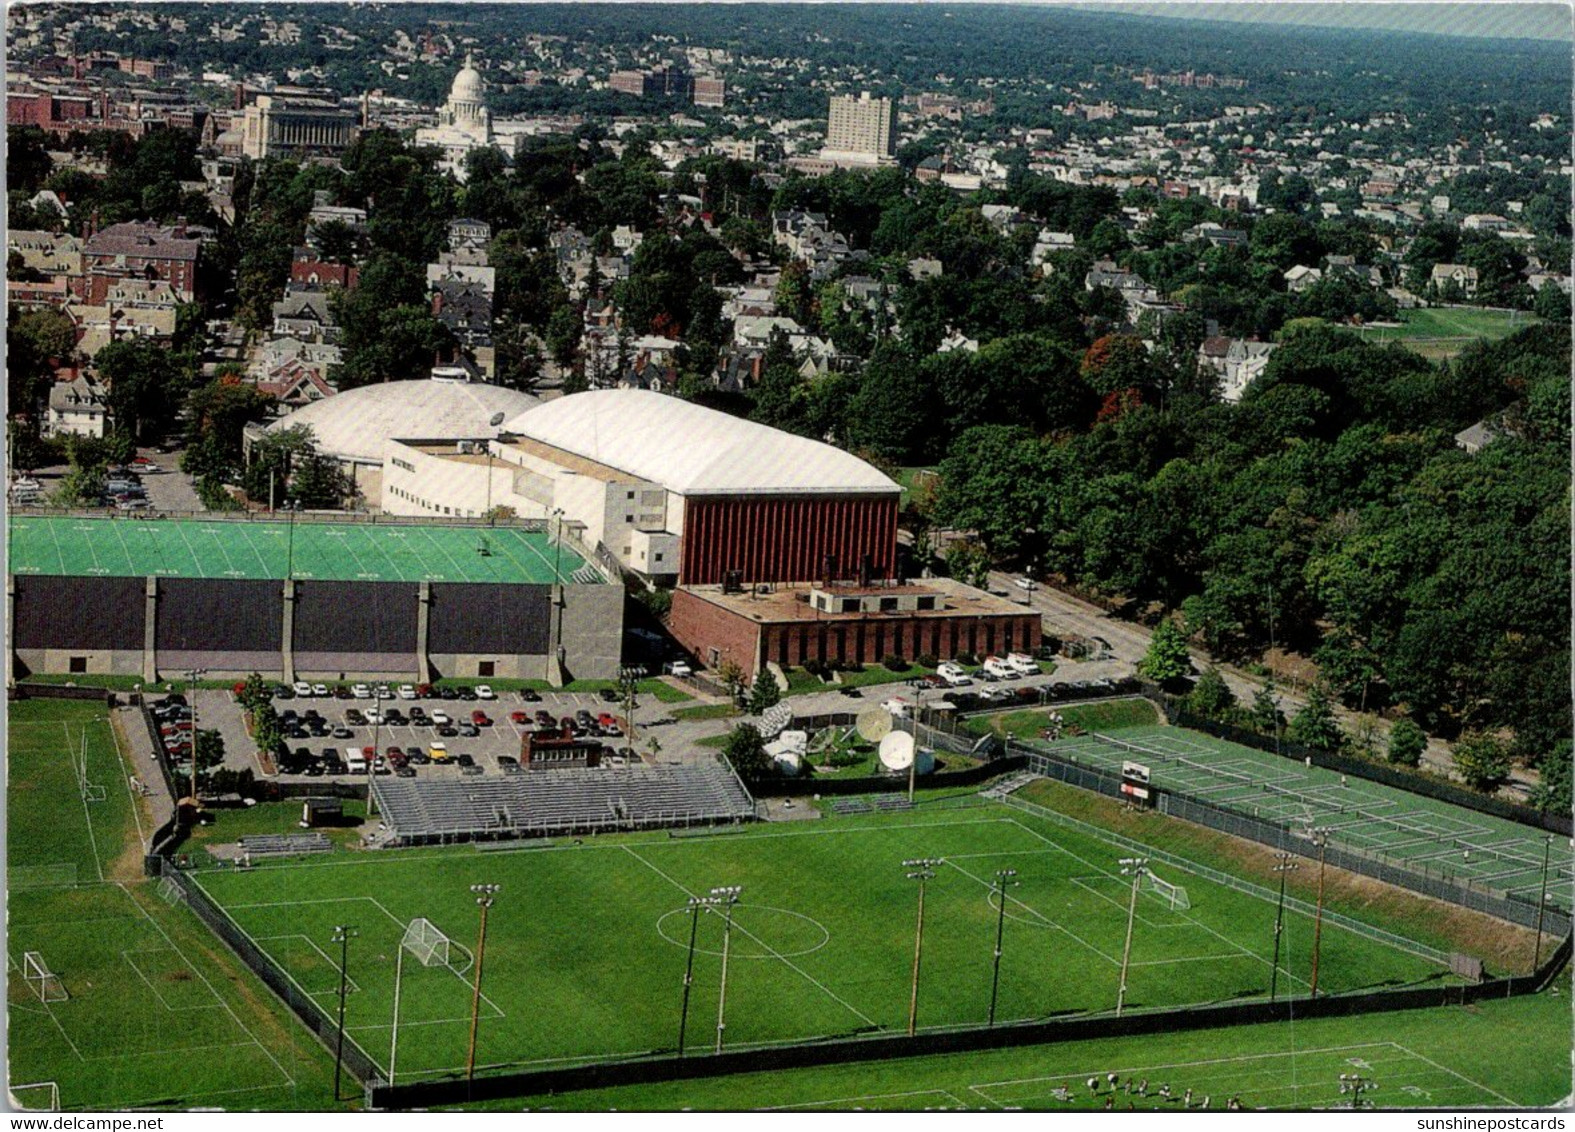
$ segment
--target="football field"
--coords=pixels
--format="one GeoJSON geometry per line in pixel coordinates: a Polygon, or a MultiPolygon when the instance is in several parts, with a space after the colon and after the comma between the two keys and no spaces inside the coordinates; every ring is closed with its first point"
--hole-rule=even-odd
{"type": "Polygon", "coordinates": [[[484,582],[549,584],[557,576],[566,582],[585,564],[571,549],[555,547],[546,533],[510,527],[464,527],[387,523],[255,522],[117,518],[14,518],[8,526],[11,569],[17,574],[205,578],[484,582]]]}
{"type": "MultiPolygon", "coordinates": [[[[671,1052],[678,1044],[690,931],[694,932],[694,980],[685,1036],[689,1051],[749,1047],[907,1029],[919,888],[904,860],[940,859],[926,887],[918,1029],[983,1025],[989,1013],[996,928],[1004,927],[997,1018],[1004,1022],[1115,1010],[1131,889],[1115,845],[1002,805],[982,804],[887,817],[839,818],[709,837],[631,836],[482,853],[471,847],[201,872],[200,884],[303,991],[331,1010],[338,999],[336,926],[352,926],[347,1017],[349,1038],[400,1082],[464,1074],[479,923],[472,884],[501,885],[489,915],[479,1024],[478,1073],[671,1052]],[[424,917],[448,942],[430,967],[400,943],[415,919],[424,917]],[[732,884],[743,888],[728,939],[722,911],[689,912],[689,899],[732,884]],[[1015,870],[1002,915],[996,884],[1001,870],[1015,870]],[[729,954],[724,1012],[721,991],[723,949],[729,954]],[[398,1047],[393,1034],[398,979],[398,1047]]],[[[1136,904],[1125,1009],[1141,1010],[1308,993],[1312,918],[1287,909],[1277,978],[1273,969],[1275,902],[1158,865],[1163,880],[1185,887],[1185,899],[1144,888],[1136,904]]],[[[1328,993],[1450,980],[1436,953],[1394,945],[1326,922],[1323,929],[1319,990],[1328,993]]]]}

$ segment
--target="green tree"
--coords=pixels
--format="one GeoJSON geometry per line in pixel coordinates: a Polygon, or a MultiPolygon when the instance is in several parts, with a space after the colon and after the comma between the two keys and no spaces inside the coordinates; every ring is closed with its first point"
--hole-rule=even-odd
{"type": "Polygon", "coordinates": [[[1344,736],[1334,715],[1329,693],[1320,681],[1311,688],[1306,705],[1291,719],[1287,732],[1289,738],[1311,749],[1332,752],[1339,750],[1344,742],[1344,736]]]}
{"type": "Polygon", "coordinates": [[[1510,761],[1506,744],[1496,736],[1479,731],[1465,733],[1455,745],[1452,752],[1456,770],[1473,790],[1490,795],[1495,793],[1509,779],[1510,761]]]}
{"type": "Polygon", "coordinates": [[[747,782],[764,778],[773,771],[773,762],[766,752],[764,741],[758,729],[750,723],[740,723],[731,732],[723,749],[723,755],[734,771],[747,782]]]}
{"type": "Polygon", "coordinates": [[[1191,670],[1191,662],[1185,637],[1175,621],[1166,616],[1156,627],[1144,658],[1137,666],[1138,674],[1161,685],[1187,676],[1191,670]]]}
{"type": "Polygon", "coordinates": [[[1405,716],[1394,723],[1390,730],[1387,755],[1389,761],[1402,765],[1416,767],[1420,765],[1422,755],[1427,745],[1427,736],[1415,722],[1405,716]]]}
{"type": "Polygon", "coordinates": [[[763,667],[757,674],[751,689],[749,708],[751,714],[761,715],[781,701],[781,691],[773,675],[763,667]]]}
{"type": "Polygon", "coordinates": [[[1210,719],[1223,719],[1236,707],[1236,698],[1217,667],[1210,665],[1203,672],[1187,699],[1188,707],[1197,714],[1210,719]]]}
{"type": "Polygon", "coordinates": [[[1250,712],[1252,726],[1261,732],[1269,734],[1279,734],[1282,717],[1276,693],[1276,684],[1271,676],[1255,693],[1250,712]]]}
{"type": "Polygon", "coordinates": [[[1572,805],[1571,781],[1572,757],[1572,744],[1568,738],[1559,741],[1540,763],[1540,780],[1531,793],[1531,803],[1541,812],[1559,815],[1569,815],[1572,805]]]}

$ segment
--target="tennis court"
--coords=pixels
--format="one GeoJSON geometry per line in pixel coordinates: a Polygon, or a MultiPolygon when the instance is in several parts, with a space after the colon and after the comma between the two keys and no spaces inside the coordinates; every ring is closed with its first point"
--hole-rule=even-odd
{"type": "MultiPolygon", "coordinates": [[[[1083,735],[1044,746],[1059,756],[1119,774],[1125,760],[1148,764],[1155,786],[1295,829],[1326,828],[1331,844],[1390,857],[1406,865],[1537,900],[1548,833],[1418,795],[1238,745],[1197,732],[1168,727],[1124,729],[1119,736],[1083,735]]],[[[1564,908],[1575,876],[1569,841],[1553,836],[1548,881],[1550,898],[1564,908]]]]}
{"type": "Polygon", "coordinates": [[[554,581],[601,582],[600,574],[570,549],[555,546],[546,533],[507,527],[461,527],[361,523],[259,522],[147,519],[39,518],[14,518],[8,537],[12,573],[43,575],[266,579],[296,578],[341,581],[428,581],[548,584],[554,581]]]}

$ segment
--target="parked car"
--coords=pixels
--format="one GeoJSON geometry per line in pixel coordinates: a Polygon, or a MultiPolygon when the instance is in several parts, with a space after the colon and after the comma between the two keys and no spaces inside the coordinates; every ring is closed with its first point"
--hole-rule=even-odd
{"type": "Polygon", "coordinates": [[[369,685],[364,683],[357,683],[351,687],[352,696],[356,699],[370,699],[373,694],[369,685]]]}
{"type": "Polygon", "coordinates": [[[476,710],[471,713],[471,721],[478,727],[485,727],[493,725],[493,721],[484,711],[476,710]]]}
{"type": "Polygon", "coordinates": [[[475,738],[479,737],[481,733],[479,728],[473,723],[461,723],[455,728],[459,737],[475,738]]]}
{"type": "Polygon", "coordinates": [[[313,694],[312,685],[305,682],[296,682],[293,686],[294,695],[301,698],[310,698],[313,694]]]}
{"type": "Polygon", "coordinates": [[[540,694],[533,690],[527,689],[520,693],[522,701],[528,703],[537,703],[541,702],[540,694]]]}
{"type": "Polygon", "coordinates": [[[428,753],[430,760],[435,763],[444,763],[448,762],[450,757],[446,744],[441,742],[435,742],[430,745],[428,753]]]}
{"type": "Polygon", "coordinates": [[[450,725],[452,721],[451,717],[445,712],[441,710],[434,710],[431,714],[431,718],[433,723],[441,727],[450,725]]]}
{"type": "Polygon", "coordinates": [[[497,698],[490,686],[486,685],[479,685],[475,688],[475,692],[479,700],[494,700],[497,698]]]}
{"type": "MultiPolygon", "coordinates": [[[[358,709],[352,708],[345,711],[345,719],[346,723],[354,726],[360,726],[365,725],[368,721],[368,716],[358,709]]],[[[371,709],[373,712],[377,709],[371,709]]]]}
{"type": "Polygon", "coordinates": [[[406,700],[413,700],[417,698],[415,687],[410,684],[401,684],[398,689],[398,698],[406,700]]]}
{"type": "Polygon", "coordinates": [[[617,689],[611,688],[604,688],[599,691],[598,695],[602,701],[610,703],[620,703],[621,697],[617,689]]]}
{"type": "Polygon", "coordinates": [[[509,718],[511,722],[519,726],[529,726],[532,722],[532,718],[529,712],[521,710],[510,712],[509,718]]]}

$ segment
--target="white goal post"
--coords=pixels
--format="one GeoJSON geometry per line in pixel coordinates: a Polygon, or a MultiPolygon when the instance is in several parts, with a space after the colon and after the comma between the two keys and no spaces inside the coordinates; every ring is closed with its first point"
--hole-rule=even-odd
{"type": "Polygon", "coordinates": [[[23,957],[23,975],[27,984],[41,1002],[47,1003],[65,1001],[69,996],[59,976],[50,971],[40,952],[26,951],[23,957]]]}
{"type": "Polygon", "coordinates": [[[450,939],[426,919],[419,917],[409,922],[400,946],[411,953],[416,960],[424,966],[449,966],[450,939]]]}
{"type": "Polygon", "coordinates": [[[1165,881],[1157,876],[1150,870],[1144,870],[1143,891],[1166,904],[1172,910],[1185,911],[1191,907],[1187,892],[1184,887],[1165,881]]]}

